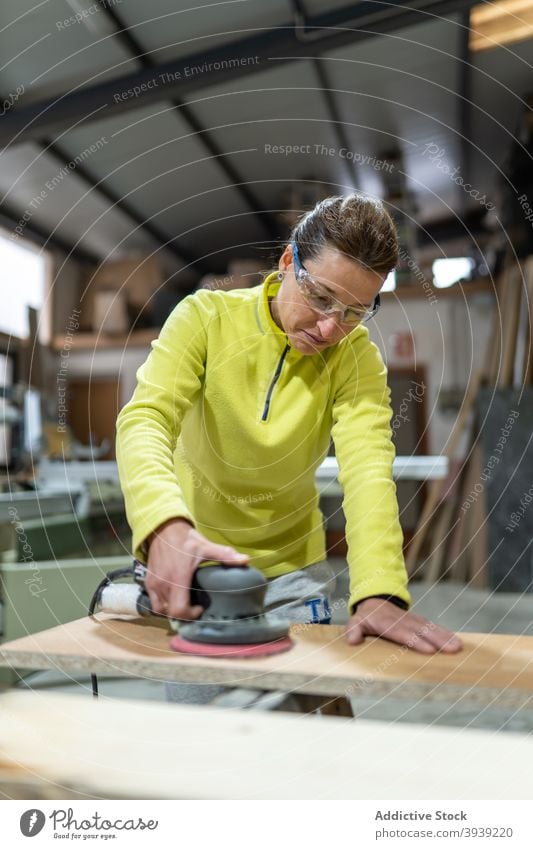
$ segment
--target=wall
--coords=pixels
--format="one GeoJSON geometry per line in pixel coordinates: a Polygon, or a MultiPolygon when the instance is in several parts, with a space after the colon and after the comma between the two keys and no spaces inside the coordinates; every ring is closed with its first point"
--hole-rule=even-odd
{"type": "Polygon", "coordinates": [[[51,274],[52,335],[64,335],[67,331],[69,319],[74,310],[80,310],[81,284],[82,280],[83,266],[71,258],[65,261],[64,255],[53,250],[52,254],[53,266],[51,274]]]}
{"type": "MultiPolygon", "coordinates": [[[[457,412],[442,412],[436,403],[440,390],[451,388],[465,389],[472,371],[482,366],[491,326],[492,296],[483,293],[470,296],[468,303],[457,297],[443,297],[435,303],[420,299],[393,300],[386,298],[377,317],[369,326],[371,336],[378,345],[388,365],[404,363],[393,360],[391,338],[394,333],[410,330],[414,334],[416,362],[427,369],[426,409],[428,418],[428,451],[437,454],[444,452],[457,412]]],[[[71,351],[69,358],[69,375],[121,376],[122,404],[129,399],[135,387],[137,369],[149,354],[149,347],[120,350],[71,351]]]]}
{"type": "Polygon", "coordinates": [[[465,390],[472,372],[483,364],[491,327],[491,319],[494,300],[490,294],[483,293],[469,296],[468,302],[458,297],[442,297],[432,304],[426,299],[411,299],[399,300],[385,299],[379,314],[369,327],[373,341],[378,345],[388,365],[402,365],[403,361],[395,360],[392,354],[392,337],[395,333],[409,331],[413,334],[415,341],[415,363],[427,367],[426,411],[428,419],[428,450],[434,454],[443,453],[457,415],[456,411],[443,412],[437,404],[438,393],[444,389],[458,388],[465,390]]]}
{"type": "Polygon", "coordinates": [[[71,351],[69,356],[68,369],[68,377],[90,376],[96,377],[115,376],[120,375],[121,387],[121,401],[122,405],[127,402],[133,393],[136,383],[136,371],[148,356],[149,348],[129,348],[125,350],[113,349],[106,349],[91,351],[71,351]]]}

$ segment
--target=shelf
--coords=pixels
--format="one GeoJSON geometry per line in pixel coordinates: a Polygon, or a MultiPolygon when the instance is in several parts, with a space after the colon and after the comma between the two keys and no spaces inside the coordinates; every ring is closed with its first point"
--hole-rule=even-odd
{"type": "MultiPolygon", "coordinates": [[[[55,351],[70,350],[86,351],[91,350],[133,348],[137,347],[146,348],[158,335],[161,328],[148,328],[150,329],[137,330],[125,335],[107,335],[89,332],[82,332],[74,333],[70,336],[58,335],[53,338],[52,346],[55,351]]],[[[391,292],[382,293],[381,297],[385,302],[393,300],[397,301],[417,299],[423,300],[432,295],[438,300],[453,297],[458,297],[466,299],[471,295],[483,292],[494,294],[495,290],[494,283],[488,280],[475,280],[443,289],[437,289],[433,287],[426,293],[420,284],[412,286],[404,286],[391,292]]]]}
{"type": "Polygon", "coordinates": [[[437,300],[458,297],[464,300],[472,295],[482,293],[489,293],[494,295],[496,290],[496,284],[494,280],[484,279],[478,279],[461,283],[457,283],[447,288],[437,288],[429,282],[427,282],[427,291],[424,291],[423,285],[418,282],[413,285],[404,285],[391,292],[385,292],[381,293],[381,299],[385,302],[393,299],[398,301],[418,299],[419,300],[428,300],[432,295],[437,300]]]}
{"type": "Polygon", "coordinates": [[[66,350],[70,350],[119,349],[139,347],[146,348],[158,335],[161,329],[157,328],[140,329],[125,335],[109,335],[87,332],[76,332],[69,336],[59,335],[53,338],[52,347],[57,353],[66,350]]]}

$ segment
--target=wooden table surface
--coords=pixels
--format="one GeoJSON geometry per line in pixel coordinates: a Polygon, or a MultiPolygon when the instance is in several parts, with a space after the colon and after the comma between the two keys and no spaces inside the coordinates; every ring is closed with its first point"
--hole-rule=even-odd
{"type": "Polygon", "coordinates": [[[75,797],[131,799],[532,799],[533,790],[533,742],[531,735],[455,728],[438,728],[398,723],[392,724],[256,711],[240,711],[102,698],[11,690],[0,698],[0,797],[65,799],[75,797]]]}
{"type": "Polygon", "coordinates": [[[98,614],[0,645],[0,664],[16,668],[60,670],[69,673],[87,672],[179,682],[221,683],[233,687],[247,687],[341,697],[384,696],[414,700],[421,698],[464,702],[514,708],[533,707],[533,637],[495,634],[461,634],[465,648],[455,655],[438,654],[426,656],[384,640],[371,638],[355,648],[346,644],[341,626],[296,625],[290,630],[295,645],[290,651],[269,657],[242,659],[203,658],[178,654],[168,647],[172,634],[163,620],[123,617],[107,614],[98,614]]]}

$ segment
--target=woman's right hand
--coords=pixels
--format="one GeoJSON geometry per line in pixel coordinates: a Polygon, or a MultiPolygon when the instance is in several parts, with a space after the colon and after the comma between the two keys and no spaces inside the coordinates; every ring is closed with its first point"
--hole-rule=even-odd
{"type": "Polygon", "coordinates": [[[175,518],[168,521],[159,526],[149,539],[147,571],[145,583],[150,599],[153,611],[171,618],[189,620],[198,618],[204,609],[199,605],[191,605],[190,590],[194,572],[203,561],[210,560],[223,562],[228,565],[246,565],[249,560],[248,555],[239,553],[230,547],[213,543],[200,534],[187,520],[175,518]]]}

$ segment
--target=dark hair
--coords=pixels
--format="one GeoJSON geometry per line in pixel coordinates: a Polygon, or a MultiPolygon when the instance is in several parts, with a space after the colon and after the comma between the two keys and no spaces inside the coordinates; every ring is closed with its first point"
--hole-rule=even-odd
{"type": "Polygon", "coordinates": [[[302,261],[316,258],[324,247],[333,247],[368,269],[385,274],[389,273],[398,263],[398,240],[395,226],[391,217],[380,200],[369,198],[358,191],[345,197],[339,196],[330,197],[321,201],[310,211],[303,215],[293,229],[290,239],[295,241],[302,261]]]}

